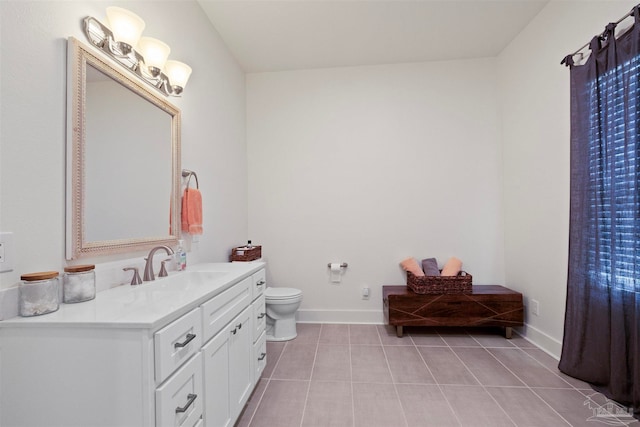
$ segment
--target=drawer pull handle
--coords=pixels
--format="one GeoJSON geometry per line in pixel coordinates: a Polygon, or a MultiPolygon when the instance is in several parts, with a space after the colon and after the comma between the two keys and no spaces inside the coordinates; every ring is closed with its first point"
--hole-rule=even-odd
{"type": "Polygon", "coordinates": [[[183,407],[177,407],[175,410],[176,413],[183,413],[187,411],[187,410],[193,403],[197,397],[197,395],[195,394],[188,394],[188,400],[185,406],[183,407]]]}
{"type": "Polygon", "coordinates": [[[174,344],[174,348],[180,348],[184,347],[196,337],[196,334],[187,334],[186,337],[185,341],[180,343],[176,343],[174,344]]]}
{"type": "Polygon", "coordinates": [[[258,361],[261,361],[265,359],[266,355],[267,354],[263,352],[258,359],[258,361]]]}
{"type": "Polygon", "coordinates": [[[242,327],[242,323],[238,324],[237,327],[236,325],[237,329],[241,329],[242,327]]]}
{"type": "Polygon", "coordinates": [[[262,313],[258,316],[256,317],[259,319],[263,319],[261,318],[265,317],[266,313],[262,313]]]}
{"type": "Polygon", "coordinates": [[[237,332],[237,328],[233,328],[235,329],[231,330],[231,333],[235,335],[237,332]]]}
{"type": "Polygon", "coordinates": [[[256,283],[256,287],[257,285],[258,287],[264,285],[265,283],[265,281],[264,280],[260,280],[260,281],[256,283]]]}

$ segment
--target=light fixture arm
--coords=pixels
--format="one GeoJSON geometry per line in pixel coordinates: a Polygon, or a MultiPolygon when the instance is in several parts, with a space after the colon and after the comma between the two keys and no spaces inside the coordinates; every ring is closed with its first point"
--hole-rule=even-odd
{"type": "Polygon", "coordinates": [[[183,87],[172,85],[167,75],[159,70],[155,70],[155,76],[147,70],[145,63],[144,57],[132,47],[127,44],[116,41],[112,31],[95,18],[89,16],[84,19],[84,31],[87,38],[93,46],[97,47],[148,84],[154,87],[165,96],[178,96],[182,93],[183,87]]]}

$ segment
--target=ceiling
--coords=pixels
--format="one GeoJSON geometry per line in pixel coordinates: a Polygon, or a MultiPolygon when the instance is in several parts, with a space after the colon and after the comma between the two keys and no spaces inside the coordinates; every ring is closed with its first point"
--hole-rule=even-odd
{"type": "Polygon", "coordinates": [[[246,72],[257,72],[334,67],[476,58],[497,56],[549,1],[547,0],[271,0],[197,0],[227,45],[246,72]]]}

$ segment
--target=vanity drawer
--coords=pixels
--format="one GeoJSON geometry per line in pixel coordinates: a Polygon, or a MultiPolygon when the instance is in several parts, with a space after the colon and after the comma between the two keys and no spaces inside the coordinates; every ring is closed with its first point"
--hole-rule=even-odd
{"type": "Polygon", "coordinates": [[[265,296],[263,295],[253,302],[252,306],[253,314],[253,342],[255,343],[265,329],[266,323],[266,313],[265,296]]]}
{"type": "Polygon", "coordinates": [[[202,417],[203,413],[202,359],[200,352],[181,368],[164,384],[156,390],[156,427],[163,427],[174,426],[177,427],[192,427],[196,425],[202,417]]]}
{"type": "Polygon", "coordinates": [[[200,309],[198,308],[186,314],[154,334],[155,360],[155,375],[156,383],[160,384],[172,373],[200,349],[202,342],[202,327],[200,317],[200,309]]]}
{"type": "Polygon", "coordinates": [[[250,304],[251,300],[251,292],[252,278],[248,277],[205,303],[201,306],[202,312],[202,321],[204,337],[204,343],[214,336],[229,322],[250,304]]]}
{"type": "Polygon", "coordinates": [[[261,270],[257,272],[252,275],[253,282],[252,293],[252,300],[255,300],[258,296],[262,295],[266,287],[266,273],[265,269],[261,269],[261,270]]]}
{"type": "Polygon", "coordinates": [[[253,374],[254,384],[256,384],[260,378],[262,373],[266,366],[267,361],[266,340],[266,332],[263,332],[262,334],[253,346],[253,374]]]}

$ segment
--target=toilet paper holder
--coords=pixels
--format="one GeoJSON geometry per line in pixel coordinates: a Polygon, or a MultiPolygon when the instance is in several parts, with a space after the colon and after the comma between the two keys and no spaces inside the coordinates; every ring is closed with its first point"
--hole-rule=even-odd
{"type": "MultiPolygon", "coordinates": [[[[348,266],[349,265],[345,262],[344,262],[340,264],[340,267],[343,268],[347,268],[348,266]]],[[[328,263],[328,268],[331,268],[331,264],[333,263],[328,263]]]]}

